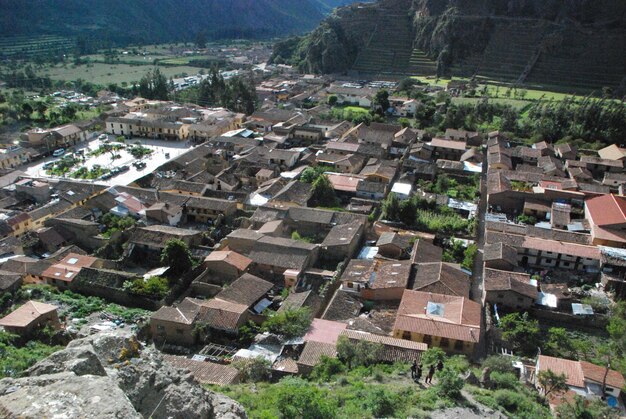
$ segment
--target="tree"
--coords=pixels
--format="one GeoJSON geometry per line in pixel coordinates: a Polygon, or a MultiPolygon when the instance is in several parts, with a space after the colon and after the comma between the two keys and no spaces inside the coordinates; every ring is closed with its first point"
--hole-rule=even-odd
{"type": "Polygon", "coordinates": [[[441,348],[437,347],[432,347],[427,349],[422,356],[421,360],[422,364],[426,367],[438,364],[439,361],[445,362],[446,358],[446,354],[441,348]]]}
{"type": "Polygon", "coordinates": [[[310,327],[312,319],[311,316],[311,310],[307,307],[300,307],[302,308],[289,309],[278,312],[273,312],[263,324],[263,329],[282,336],[288,339],[302,336],[307,332],[310,327]]]}
{"type": "Polygon", "coordinates": [[[327,175],[321,174],[312,184],[312,189],[311,202],[313,206],[330,207],[334,207],[338,205],[338,201],[335,192],[331,183],[327,175]]]}
{"type": "Polygon", "coordinates": [[[68,120],[72,120],[74,119],[76,115],[78,110],[75,104],[65,104],[67,105],[62,108],[61,115],[68,120]]]}
{"type": "Polygon", "coordinates": [[[241,379],[245,382],[252,382],[267,381],[270,377],[270,362],[261,356],[250,359],[243,359],[233,362],[232,366],[239,370],[242,376],[241,379]]]}
{"type": "Polygon", "coordinates": [[[407,199],[401,202],[398,213],[398,217],[404,224],[408,226],[412,226],[415,222],[416,218],[416,212],[417,208],[413,200],[407,199]]]}
{"type": "Polygon", "coordinates": [[[575,350],[571,339],[566,329],[558,327],[551,327],[548,331],[548,340],[546,346],[550,354],[554,356],[566,356],[575,350]]]}
{"type": "Polygon", "coordinates": [[[436,376],[438,381],[436,385],[434,386],[438,395],[445,398],[454,399],[459,398],[464,384],[463,380],[458,373],[448,366],[444,366],[443,370],[437,372],[436,376]]]}
{"type": "Polygon", "coordinates": [[[383,348],[382,344],[365,341],[359,341],[355,343],[346,337],[342,335],[337,342],[337,352],[338,358],[350,368],[358,366],[367,366],[379,362],[383,348]]]}
{"type": "Polygon", "coordinates": [[[170,271],[175,275],[181,275],[190,270],[193,265],[193,259],[186,243],[178,239],[170,239],[165,244],[165,246],[161,254],[161,262],[166,265],[170,265],[170,271]]]}
{"type": "Polygon", "coordinates": [[[502,331],[502,338],[511,345],[514,350],[520,351],[527,355],[535,355],[540,341],[540,331],[538,321],[529,318],[528,313],[521,314],[516,312],[503,316],[500,321],[500,328],[502,331]]]}
{"type": "Polygon", "coordinates": [[[492,372],[509,373],[514,373],[515,370],[512,364],[512,360],[510,356],[496,355],[491,355],[484,360],[482,364],[482,368],[489,368],[492,372]]]}
{"type": "Polygon", "coordinates": [[[340,360],[336,358],[332,358],[325,355],[322,355],[319,363],[315,367],[311,373],[310,376],[311,379],[318,380],[322,382],[326,382],[331,380],[333,376],[343,372],[345,369],[344,364],[340,360]]]}
{"type": "Polygon", "coordinates": [[[285,378],[275,388],[276,397],[278,409],[282,417],[287,418],[312,419],[330,419],[335,417],[337,408],[329,394],[328,390],[320,388],[315,385],[311,384],[300,378],[285,378]]]}
{"type": "Polygon", "coordinates": [[[382,218],[389,221],[395,221],[399,219],[399,214],[400,208],[399,199],[394,192],[389,193],[382,206],[382,218]]]}
{"type": "Polygon", "coordinates": [[[375,106],[375,111],[380,115],[384,115],[390,107],[389,96],[389,92],[386,90],[379,90],[376,94],[373,103],[375,106]]]}
{"type": "Polygon", "coordinates": [[[200,31],[196,34],[196,38],[195,43],[197,47],[197,48],[202,49],[206,48],[207,43],[207,39],[206,34],[204,31],[200,31]]]}
{"type": "Polygon", "coordinates": [[[330,95],[328,98],[328,105],[331,106],[331,107],[336,105],[338,101],[338,97],[335,95],[330,95]]]}
{"type": "Polygon", "coordinates": [[[575,395],[573,400],[559,405],[556,410],[556,417],[566,419],[618,419],[620,416],[618,410],[610,407],[604,401],[597,399],[586,399],[578,395],[575,395]]]}
{"type": "Polygon", "coordinates": [[[565,374],[557,374],[550,370],[543,370],[538,373],[537,379],[545,397],[551,394],[556,395],[560,393],[564,392],[568,389],[567,382],[567,378],[565,374]]]}
{"type": "Polygon", "coordinates": [[[29,120],[30,119],[33,112],[33,108],[32,107],[29,103],[26,102],[22,104],[21,108],[21,112],[24,117],[29,120]]]}
{"type": "Polygon", "coordinates": [[[41,120],[45,120],[46,118],[46,112],[48,108],[46,103],[43,101],[38,101],[34,103],[34,108],[37,112],[38,113],[41,120]]]}

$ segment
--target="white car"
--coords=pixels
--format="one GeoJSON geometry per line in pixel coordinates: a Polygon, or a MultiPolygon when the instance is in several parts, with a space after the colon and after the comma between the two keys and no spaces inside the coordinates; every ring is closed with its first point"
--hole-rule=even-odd
{"type": "Polygon", "coordinates": [[[108,136],[107,135],[103,133],[104,134],[102,134],[97,138],[100,140],[104,140],[108,139],[108,136]]]}
{"type": "Polygon", "coordinates": [[[65,154],[65,150],[64,148],[60,148],[56,150],[52,153],[53,157],[60,157],[64,155],[65,154]]]}

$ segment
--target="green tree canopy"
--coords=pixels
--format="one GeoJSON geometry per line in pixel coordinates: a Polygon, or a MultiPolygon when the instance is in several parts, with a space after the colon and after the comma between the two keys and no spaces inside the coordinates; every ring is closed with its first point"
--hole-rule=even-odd
{"type": "Polygon", "coordinates": [[[332,185],[329,179],[326,175],[322,174],[315,179],[312,184],[312,191],[311,202],[313,206],[330,207],[334,207],[338,205],[338,200],[336,196],[332,185]]]}
{"type": "Polygon", "coordinates": [[[170,271],[175,275],[182,275],[191,269],[193,265],[193,259],[186,243],[178,239],[170,239],[165,244],[165,246],[161,254],[161,262],[165,265],[170,266],[170,271]]]}
{"type": "Polygon", "coordinates": [[[337,410],[336,406],[328,391],[306,381],[300,378],[285,378],[275,387],[278,408],[283,418],[316,419],[334,418],[337,410]]]}
{"type": "Polygon", "coordinates": [[[538,322],[530,318],[526,312],[522,314],[516,312],[503,316],[500,321],[500,327],[502,331],[502,338],[511,345],[514,350],[519,351],[526,355],[532,356],[536,355],[540,339],[541,334],[538,322]]]}
{"type": "Polygon", "coordinates": [[[283,336],[288,339],[303,336],[309,329],[312,321],[311,310],[307,307],[300,307],[302,308],[290,309],[271,313],[268,319],[263,324],[263,328],[268,331],[283,336]]]}

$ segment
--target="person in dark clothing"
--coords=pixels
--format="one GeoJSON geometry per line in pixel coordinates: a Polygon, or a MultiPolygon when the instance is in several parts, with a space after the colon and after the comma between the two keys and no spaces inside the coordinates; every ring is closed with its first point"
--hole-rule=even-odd
{"type": "Polygon", "coordinates": [[[433,365],[432,364],[429,368],[429,370],[427,376],[425,380],[425,383],[429,384],[432,382],[432,378],[435,372],[435,366],[433,365]]]}
{"type": "Polygon", "coordinates": [[[420,378],[421,380],[422,372],[422,366],[420,363],[417,367],[414,379],[415,383],[419,383],[420,378]]]}
{"type": "Polygon", "coordinates": [[[442,371],[444,367],[443,361],[441,360],[440,359],[437,365],[437,369],[438,371],[442,371]]]}
{"type": "Polygon", "coordinates": [[[415,378],[417,367],[417,363],[415,360],[411,366],[411,378],[415,378]]]}

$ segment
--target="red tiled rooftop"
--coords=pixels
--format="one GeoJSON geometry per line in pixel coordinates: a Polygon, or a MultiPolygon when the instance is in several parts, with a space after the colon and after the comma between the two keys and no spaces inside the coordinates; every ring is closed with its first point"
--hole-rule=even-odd
{"type": "Polygon", "coordinates": [[[308,332],[304,337],[304,341],[308,342],[310,341],[331,344],[335,345],[341,332],[347,328],[347,324],[343,323],[316,318],[314,319],[308,332]]]}

